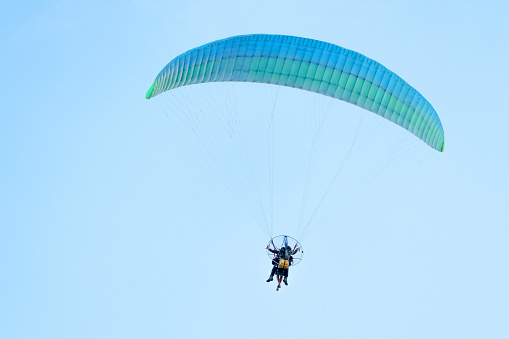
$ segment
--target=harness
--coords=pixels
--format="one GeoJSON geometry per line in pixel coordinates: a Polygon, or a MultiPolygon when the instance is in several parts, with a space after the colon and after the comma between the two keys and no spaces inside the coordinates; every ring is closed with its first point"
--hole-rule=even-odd
{"type": "Polygon", "coordinates": [[[289,259],[290,261],[290,253],[286,247],[283,249],[281,249],[279,253],[278,252],[280,259],[278,267],[280,268],[287,269],[289,269],[288,268],[290,264],[289,259]]]}

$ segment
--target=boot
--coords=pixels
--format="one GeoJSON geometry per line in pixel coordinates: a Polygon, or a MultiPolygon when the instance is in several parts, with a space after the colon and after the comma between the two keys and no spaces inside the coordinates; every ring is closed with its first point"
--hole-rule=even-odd
{"type": "Polygon", "coordinates": [[[273,275],[269,276],[269,279],[265,282],[269,282],[273,281],[273,276],[271,276],[273,275]]]}
{"type": "Polygon", "coordinates": [[[284,277],[284,281],[283,279],[285,285],[288,285],[287,278],[288,277],[284,277]]]}

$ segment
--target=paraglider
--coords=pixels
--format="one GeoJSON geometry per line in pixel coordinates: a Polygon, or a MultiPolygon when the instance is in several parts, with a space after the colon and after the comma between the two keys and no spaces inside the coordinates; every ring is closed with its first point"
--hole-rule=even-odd
{"type": "MultiPolygon", "coordinates": [[[[444,131],[440,120],[433,106],[416,90],[400,77],[379,63],[361,54],[330,43],[305,38],[290,36],[262,34],[252,34],[232,37],[208,43],[202,46],[194,48],[176,57],[161,70],[145,95],[148,100],[164,92],[196,84],[227,82],[241,82],[266,84],[290,87],[311,92],[347,102],[374,113],[408,131],[434,149],[440,152],[444,151],[444,131]]],[[[267,221],[264,207],[246,194],[236,194],[239,201],[243,197],[257,210],[251,214],[258,218],[257,222],[271,238],[267,250],[273,266],[267,283],[277,276],[279,290],[282,282],[287,286],[289,266],[294,266],[302,260],[302,247],[298,241],[288,236],[281,236],[277,239],[272,237],[272,221],[267,221]],[[281,245],[276,246],[277,241],[282,241],[281,245]]],[[[193,116],[184,122],[196,133],[200,118],[193,116]]],[[[229,170],[225,176],[227,181],[234,171],[229,170]]],[[[208,143],[204,142],[206,150],[210,150],[208,143]]],[[[239,186],[236,177],[233,186],[239,186]]],[[[243,166],[243,174],[248,173],[243,166]]],[[[270,201],[272,205],[272,185],[270,201]]],[[[252,189],[253,184],[249,183],[248,187],[252,189]]],[[[193,97],[191,106],[195,106],[193,97]]],[[[198,114],[204,113],[198,108],[198,114]]],[[[185,111],[192,111],[186,107],[185,111]]]]}
{"type": "Polygon", "coordinates": [[[266,248],[271,258],[273,267],[269,277],[266,282],[271,282],[276,274],[278,283],[276,290],[277,292],[281,287],[281,282],[283,281],[285,285],[288,285],[288,281],[289,267],[296,263],[300,262],[303,257],[303,252],[302,247],[298,241],[288,236],[277,236],[270,241],[266,248]],[[283,238],[280,246],[276,246],[274,242],[278,243],[279,238],[283,238]],[[300,255],[295,261],[294,255],[298,254],[300,251],[300,255]],[[293,242],[293,247],[289,244],[293,242]]]}

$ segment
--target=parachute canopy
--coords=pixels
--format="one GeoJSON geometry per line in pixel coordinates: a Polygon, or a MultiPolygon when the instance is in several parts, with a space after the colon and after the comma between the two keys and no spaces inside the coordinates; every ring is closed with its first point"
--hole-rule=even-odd
{"type": "Polygon", "coordinates": [[[444,132],[440,119],[432,106],[423,96],[400,77],[379,63],[361,54],[330,43],[304,38],[280,35],[253,34],[232,37],[212,42],[190,50],[178,56],[163,68],[146,94],[147,100],[163,92],[179,87],[194,84],[210,82],[252,82],[288,86],[321,94],[351,103],[377,114],[408,130],[436,150],[444,151],[444,132]]]}

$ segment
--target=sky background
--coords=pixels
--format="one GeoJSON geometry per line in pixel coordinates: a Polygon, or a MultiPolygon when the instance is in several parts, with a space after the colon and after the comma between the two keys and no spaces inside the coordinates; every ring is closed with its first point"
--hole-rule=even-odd
{"type": "MultiPolygon", "coordinates": [[[[509,338],[508,201],[508,116],[509,1],[442,1],[217,1],[4,1],[0,3],[0,184],[0,338],[257,338],[279,336],[299,338],[509,338]],[[420,91],[435,107],[445,128],[445,153],[424,149],[423,160],[389,184],[371,194],[342,217],[306,239],[304,262],[290,271],[290,285],[275,293],[275,284],[265,284],[271,266],[264,249],[268,239],[200,155],[152,100],[146,101],[144,94],[162,67],[181,52],[214,40],[249,33],[289,34],[330,42],[359,52],[384,64],[420,91]]],[[[331,114],[361,110],[338,101],[331,114]]],[[[301,92],[288,90],[284,99],[295,106],[301,92]]],[[[333,152],[333,143],[322,152],[333,152]]]]}

